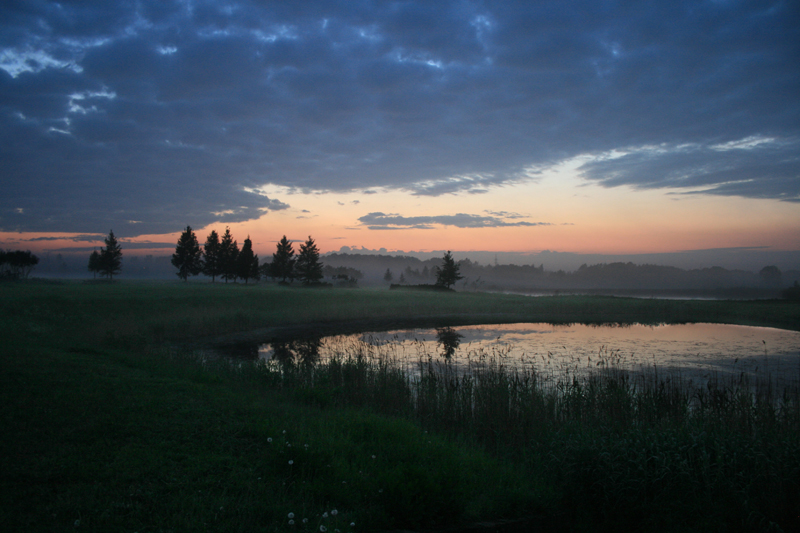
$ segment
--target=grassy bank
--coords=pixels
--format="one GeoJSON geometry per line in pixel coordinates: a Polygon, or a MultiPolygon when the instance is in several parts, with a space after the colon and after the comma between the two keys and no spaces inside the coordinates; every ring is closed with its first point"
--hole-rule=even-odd
{"type": "Polygon", "coordinates": [[[699,302],[580,297],[535,298],[465,293],[439,294],[168,283],[34,283],[0,284],[0,392],[3,405],[1,509],[4,530],[188,531],[369,530],[404,527],[440,528],[482,519],[545,513],[570,526],[697,527],[722,531],[768,529],[771,523],[792,529],[791,513],[797,512],[797,407],[779,409],[761,401],[749,409],[740,390],[707,393],[712,410],[689,410],[690,399],[674,391],[646,409],[637,390],[618,380],[569,386],[558,395],[536,387],[534,377],[514,375],[500,368],[466,384],[431,371],[419,384],[366,361],[341,361],[317,368],[235,370],[226,365],[199,364],[183,346],[227,335],[310,324],[333,330],[372,325],[451,325],[496,322],[720,322],[800,329],[800,306],[779,302],[699,302]],[[686,517],[705,509],[706,516],[698,521],[686,517]]]}

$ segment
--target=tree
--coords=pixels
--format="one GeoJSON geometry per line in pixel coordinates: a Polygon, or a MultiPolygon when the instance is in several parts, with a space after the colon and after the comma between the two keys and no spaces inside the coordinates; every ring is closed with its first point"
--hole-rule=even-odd
{"type": "Polygon", "coordinates": [[[90,256],[88,266],[88,270],[94,274],[92,275],[96,278],[97,274],[99,273],[101,269],[100,265],[101,257],[97,250],[94,250],[90,256]]]}
{"type": "Polygon", "coordinates": [[[229,279],[235,281],[237,274],[237,259],[239,252],[238,243],[233,238],[229,228],[227,228],[220,242],[220,252],[219,256],[221,275],[227,284],[229,279]]]}
{"type": "Polygon", "coordinates": [[[391,283],[392,279],[393,281],[393,276],[391,270],[387,268],[387,269],[383,277],[384,281],[388,282],[386,283],[391,283]]]}
{"type": "Polygon", "coordinates": [[[257,280],[260,277],[258,256],[253,253],[252,244],[248,234],[248,236],[245,240],[242,248],[238,255],[237,262],[237,277],[244,279],[246,284],[250,278],[257,280]]]}
{"type": "Polygon", "coordinates": [[[280,278],[284,283],[288,277],[292,281],[294,278],[294,271],[295,263],[294,252],[292,244],[285,235],[277,245],[277,251],[273,255],[273,259],[270,265],[270,276],[276,279],[280,278]]]}
{"type": "Polygon", "coordinates": [[[437,280],[435,285],[442,287],[449,288],[459,280],[464,278],[459,273],[459,267],[455,262],[450,251],[447,251],[443,258],[442,267],[436,267],[436,272],[437,280]]]}
{"type": "Polygon", "coordinates": [[[0,277],[7,277],[17,279],[27,279],[30,273],[39,261],[38,257],[29,251],[15,250],[17,251],[0,251],[0,277]]]}
{"type": "Polygon", "coordinates": [[[212,230],[207,239],[203,247],[204,249],[204,262],[202,272],[207,276],[212,277],[212,283],[215,282],[216,276],[221,275],[220,248],[220,244],[219,237],[216,231],[212,230]]]}
{"type": "Polygon", "coordinates": [[[296,265],[297,277],[305,285],[316,283],[323,278],[323,266],[319,259],[319,251],[313,239],[309,236],[308,240],[303,244],[301,244],[299,253],[296,265]]]}
{"type": "Polygon", "coordinates": [[[191,227],[188,225],[179,238],[175,252],[172,256],[172,265],[178,268],[177,276],[181,279],[188,282],[188,276],[195,276],[201,273],[203,269],[202,252],[196,236],[191,227]]]}
{"type": "Polygon", "coordinates": [[[771,286],[777,287],[781,285],[782,281],[782,274],[780,270],[777,266],[771,265],[762,268],[759,274],[764,284],[771,286]]]}
{"type": "Polygon", "coordinates": [[[113,281],[113,275],[118,274],[121,270],[122,250],[115,237],[112,229],[108,236],[104,240],[106,246],[100,249],[99,271],[102,275],[106,276],[113,281]]]}

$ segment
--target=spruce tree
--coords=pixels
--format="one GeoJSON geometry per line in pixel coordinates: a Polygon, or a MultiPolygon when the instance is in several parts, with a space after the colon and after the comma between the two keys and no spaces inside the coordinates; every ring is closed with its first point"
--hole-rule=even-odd
{"type": "Polygon", "coordinates": [[[277,245],[277,250],[273,255],[273,259],[270,265],[270,276],[276,279],[280,279],[284,282],[288,279],[293,280],[295,276],[294,271],[295,263],[294,252],[292,244],[285,235],[277,245]]]}
{"type": "Polygon", "coordinates": [[[300,246],[300,250],[295,268],[297,272],[297,277],[304,285],[308,285],[319,282],[323,277],[323,266],[319,259],[319,251],[313,239],[309,236],[308,240],[300,246]]]}
{"type": "Polygon", "coordinates": [[[175,253],[173,254],[171,262],[178,270],[177,274],[180,279],[187,281],[189,276],[193,275],[195,276],[202,272],[203,268],[202,253],[196,235],[188,225],[178,240],[175,253]]]}
{"type": "Polygon", "coordinates": [[[212,230],[207,239],[203,247],[204,249],[204,262],[202,272],[207,276],[212,277],[212,283],[215,282],[215,277],[221,274],[220,259],[220,244],[219,237],[216,231],[212,230]]]}
{"type": "Polygon", "coordinates": [[[237,259],[239,252],[238,243],[233,238],[229,228],[227,228],[220,242],[220,252],[219,256],[221,275],[227,284],[229,279],[235,281],[237,274],[237,259]]]}
{"type": "Polygon", "coordinates": [[[100,254],[100,271],[102,275],[108,276],[110,280],[113,280],[113,275],[118,274],[121,270],[121,264],[122,250],[115,237],[112,229],[108,236],[104,240],[106,247],[101,247],[100,254]]]}
{"type": "Polygon", "coordinates": [[[447,251],[443,258],[443,262],[441,267],[436,267],[436,273],[437,277],[436,286],[448,288],[455,284],[458,280],[463,279],[459,272],[459,267],[455,262],[450,251],[447,251]]]}
{"type": "Polygon", "coordinates": [[[253,253],[251,240],[248,235],[244,242],[241,250],[238,255],[237,262],[237,273],[238,277],[244,279],[246,284],[250,278],[257,280],[260,277],[258,256],[253,253]]]}
{"type": "Polygon", "coordinates": [[[97,274],[101,270],[100,263],[100,254],[95,249],[90,256],[88,266],[88,270],[94,274],[92,276],[96,278],[97,274]]]}

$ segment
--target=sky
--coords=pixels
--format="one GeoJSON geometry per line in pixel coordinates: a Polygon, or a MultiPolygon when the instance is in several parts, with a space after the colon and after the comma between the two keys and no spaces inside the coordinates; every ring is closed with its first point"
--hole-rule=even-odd
{"type": "Polygon", "coordinates": [[[283,235],[299,242],[312,235],[323,252],[346,250],[508,252],[539,257],[542,251],[600,256],[661,254],[663,259],[691,252],[723,267],[732,250],[792,257],[782,266],[800,269],[800,3],[789,1],[446,1],[64,1],[3,1],[0,10],[0,246],[45,252],[89,249],[112,230],[129,250],[168,251],[188,224],[203,242],[209,231],[229,228],[240,243],[249,235],[256,251],[268,256],[283,235]]]}

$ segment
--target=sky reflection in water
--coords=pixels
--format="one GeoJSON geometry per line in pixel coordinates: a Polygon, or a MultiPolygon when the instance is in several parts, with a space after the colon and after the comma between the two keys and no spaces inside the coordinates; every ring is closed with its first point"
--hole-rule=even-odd
{"type": "Polygon", "coordinates": [[[309,344],[309,340],[297,341],[298,350],[290,343],[272,343],[258,346],[257,357],[262,360],[279,359],[294,353],[295,358],[309,361],[360,354],[370,357],[390,359],[403,366],[412,374],[416,372],[419,360],[448,361],[461,372],[495,361],[509,368],[534,369],[542,375],[557,378],[611,368],[630,370],[652,370],[697,379],[743,373],[769,375],[777,379],[795,381],[800,377],[800,332],[758,327],[713,324],[594,326],[581,324],[557,325],[542,323],[468,326],[449,328],[404,330],[324,337],[309,344]]]}

